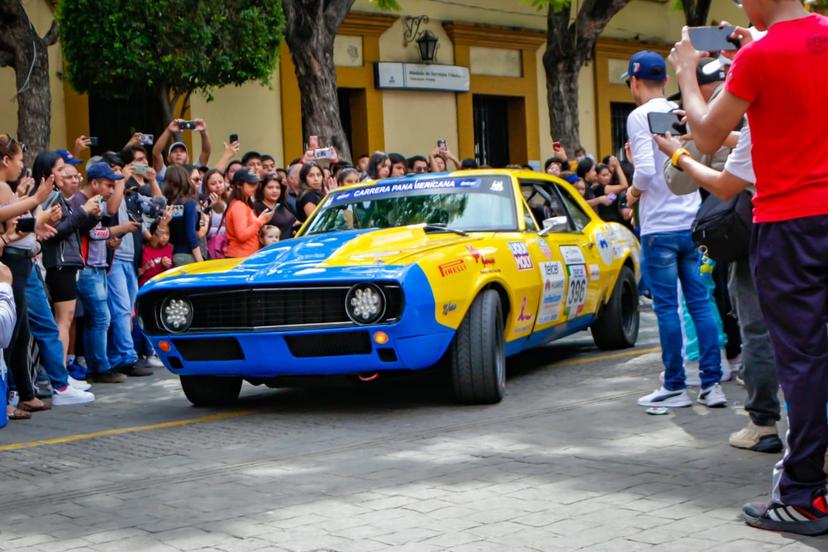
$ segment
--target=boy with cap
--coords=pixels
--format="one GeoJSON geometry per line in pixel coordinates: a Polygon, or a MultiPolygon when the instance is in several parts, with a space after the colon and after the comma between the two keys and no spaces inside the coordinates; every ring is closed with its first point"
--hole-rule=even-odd
{"type": "Polygon", "coordinates": [[[649,127],[648,114],[652,112],[670,112],[678,107],[664,97],[667,75],[665,60],[652,50],[635,53],[629,61],[628,71],[622,76],[628,83],[637,107],[628,118],[627,127],[635,170],[633,182],[627,194],[630,204],[640,200],[639,210],[642,248],[642,267],[652,292],[665,371],[663,386],[638,400],[638,405],[653,407],[685,407],[693,404],[686,390],[682,330],[678,312],[678,282],[697,331],[700,355],[701,389],[696,401],[708,407],[723,407],[727,400],[720,386],[721,366],[717,328],[708,295],[697,269],[698,251],[692,239],[690,228],[700,205],[699,193],[675,196],[667,187],[662,170],[668,158],[655,146],[649,127]]]}
{"type": "MultiPolygon", "coordinates": [[[[152,150],[153,167],[162,181],[165,176],[167,166],[164,161],[164,149],[175,133],[181,132],[180,123],[185,121],[182,119],[173,119],[155,143],[152,150]]],[[[204,166],[208,165],[211,151],[206,122],[202,119],[194,119],[196,125],[194,131],[201,134],[201,152],[198,159],[198,165],[204,166]]],[[[186,144],[180,141],[175,141],[169,148],[167,152],[167,163],[185,165],[190,163],[189,153],[186,144]]]]}
{"type": "MultiPolygon", "coordinates": [[[[751,41],[749,31],[738,28],[734,36],[742,41],[728,76],[725,92],[708,106],[703,100],[694,77],[699,60],[707,54],[694,50],[686,27],[670,56],[681,86],[686,110],[699,150],[715,151],[746,112],[751,130],[753,168],[755,172],[754,223],[750,262],[764,317],[773,343],[779,381],[785,395],[788,419],[787,450],[775,469],[771,502],[746,504],[741,512],[749,526],[808,535],[828,534],[828,506],[823,462],[828,441],[828,333],[825,326],[828,319],[828,251],[828,140],[825,136],[828,119],[823,100],[828,86],[828,17],[808,13],[797,0],[742,0],[743,9],[758,31],[768,31],[763,40],[751,41]],[[805,157],[791,144],[807,144],[809,149],[805,157]]],[[[728,179],[724,197],[733,197],[746,187],[743,179],[728,179]]]]}

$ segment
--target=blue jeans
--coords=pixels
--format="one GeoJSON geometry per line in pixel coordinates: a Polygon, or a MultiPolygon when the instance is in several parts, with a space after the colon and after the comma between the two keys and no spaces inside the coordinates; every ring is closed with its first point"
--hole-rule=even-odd
{"type": "Polygon", "coordinates": [[[37,268],[33,268],[27,281],[26,288],[27,309],[31,334],[37,342],[40,355],[40,363],[48,375],[53,389],[62,389],[68,385],[68,373],[64,364],[63,355],[63,347],[57,326],[46,295],[44,285],[37,268]]]}
{"type": "Polygon", "coordinates": [[[107,334],[110,324],[110,313],[107,301],[107,285],[106,268],[91,268],[87,267],[79,272],[78,287],[78,297],[83,306],[85,322],[83,335],[84,353],[87,365],[90,373],[101,373],[108,372],[112,367],[109,362],[107,354],[107,334]]]}
{"type": "Polygon", "coordinates": [[[115,259],[112,264],[108,277],[109,292],[108,302],[111,318],[111,322],[108,346],[108,351],[111,364],[115,367],[125,366],[133,364],[138,360],[132,337],[132,315],[138,291],[137,275],[133,263],[115,259]]]}
{"type": "Polygon", "coordinates": [[[701,387],[706,388],[721,381],[721,360],[718,342],[718,333],[707,291],[698,272],[699,253],[689,230],[683,231],[649,234],[642,237],[642,267],[646,273],[653,296],[653,303],[658,325],[665,375],[664,388],[673,391],[685,388],[683,340],[678,308],[678,283],[680,280],[687,307],[697,331],[700,355],[701,387]]]}

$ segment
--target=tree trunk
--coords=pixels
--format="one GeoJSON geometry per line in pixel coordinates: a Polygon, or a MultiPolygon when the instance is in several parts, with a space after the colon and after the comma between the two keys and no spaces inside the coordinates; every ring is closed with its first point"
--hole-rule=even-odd
{"type": "Polygon", "coordinates": [[[681,0],[687,26],[693,27],[706,25],[707,20],[711,4],[711,0],[681,0]]]}
{"type": "Polygon", "coordinates": [[[292,139],[305,141],[309,135],[319,136],[320,147],[330,144],[336,148],[341,159],[351,160],[351,151],[341,121],[338,101],[335,64],[333,59],[334,39],[338,29],[355,0],[339,0],[335,2],[316,0],[282,0],[286,18],[285,38],[290,50],[300,91],[303,135],[292,139]]]}
{"type": "Polygon", "coordinates": [[[15,71],[17,93],[15,97],[18,104],[18,118],[17,139],[30,147],[25,156],[26,164],[31,163],[37,153],[48,148],[50,143],[51,103],[49,72],[48,47],[57,41],[58,34],[57,23],[53,22],[48,32],[42,38],[37,34],[26,13],[20,0],[4,0],[0,5],[0,66],[12,66],[15,71]]]}
{"type": "Polygon", "coordinates": [[[584,64],[592,60],[596,43],[601,33],[614,15],[624,7],[630,0],[586,0],[581,6],[573,21],[570,6],[555,8],[550,3],[547,16],[547,46],[543,58],[547,84],[547,97],[552,137],[560,142],[571,158],[580,141],[579,100],[579,73],[584,64]]]}

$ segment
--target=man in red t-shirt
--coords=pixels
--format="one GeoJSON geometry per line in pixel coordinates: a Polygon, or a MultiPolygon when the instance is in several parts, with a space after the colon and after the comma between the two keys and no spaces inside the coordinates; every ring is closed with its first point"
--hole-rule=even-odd
{"type": "MultiPolygon", "coordinates": [[[[809,535],[828,534],[828,507],[823,467],[828,440],[828,331],[828,135],[828,108],[824,105],[828,86],[828,18],[807,12],[798,0],[742,0],[745,11],[758,31],[769,31],[762,40],[750,42],[748,30],[738,29],[735,34],[744,44],[733,61],[724,93],[708,107],[703,101],[696,80],[696,65],[707,53],[694,51],[685,29],[669,58],[676,70],[692,135],[700,150],[713,153],[747,113],[753,139],[752,156],[756,177],[753,242],[751,249],[752,272],[775,351],[779,381],[786,397],[789,429],[785,456],[775,469],[772,501],[767,504],[747,504],[742,515],[751,526],[809,535]]],[[[731,191],[733,196],[740,191],[737,186],[731,191]]]]}

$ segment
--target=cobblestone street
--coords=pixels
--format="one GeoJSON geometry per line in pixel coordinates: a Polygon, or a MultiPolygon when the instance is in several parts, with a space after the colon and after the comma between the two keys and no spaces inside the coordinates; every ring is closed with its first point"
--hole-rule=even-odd
{"type": "Polygon", "coordinates": [[[402,380],[379,385],[280,390],[245,387],[237,408],[212,411],[190,407],[174,377],[164,372],[115,386],[96,385],[97,403],[37,414],[31,422],[14,422],[0,434],[0,465],[5,476],[0,499],[0,549],[26,551],[176,551],[321,550],[340,551],[409,550],[418,552],[484,550],[815,550],[828,548],[824,540],[786,536],[747,528],[738,516],[742,502],[766,498],[774,456],[742,451],[727,446],[727,435],[747,423],[740,406],[746,394],[735,382],[724,385],[731,404],[725,409],[709,409],[698,405],[663,416],[648,416],[634,401],[656,387],[660,363],[653,315],[646,311],[638,348],[614,353],[597,352],[586,332],[509,361],[509,396],[499,406],[459,407],[439,380],[402,380]]]}

